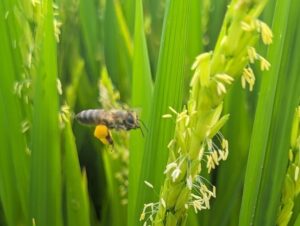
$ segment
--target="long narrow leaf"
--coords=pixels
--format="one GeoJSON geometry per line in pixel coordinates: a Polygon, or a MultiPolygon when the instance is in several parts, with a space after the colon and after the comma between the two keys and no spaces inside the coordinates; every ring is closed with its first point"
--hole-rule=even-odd
{"type": "MultiPolygon", "coordinates": [[[[21,59],[21,30],[17,23],[17,18],[15,13],[20,9],[14,5],[15,1],[2,1],[0,4],[0,15],[5,15],[0,23],[0,40],[2,48],[0,55],[1,74],[0,91],[0,151],[0,198],[5,216],[8,225],[15,225],[26,222],[28,215],[28,183],[29,179],[28,170],[28,163],[29,158],[24,134],[22,134],[22,121],[24,120],[22,112],[23,109],[17,94],[14,91],[14,85],[19,81],[22,70],[23,63],[21,59]]],[[[27,20],[23,23],[27,26],[27,20]]]]}
{"type": "Polygon", "coordinates": [[[89,222],[89,210],[87,200],[88,195],[84,192],[86,192],[83,186],[84,186],[82,182],[82,177],[76,148],[74,138],[72,133],[71,126],[69,122],[67,122],[66,126],[63,132],[64,144],[64,157],[63,159],[65,171],[65,189],[66,199],[67,225],[71,226],[76,225],[86,226],[90,225],[89,222]]]}
{"type": "Polygon", "coordinates": [[[31,218],[34,219],[37,225],[52,226],[62,226],[61,191],[61,171],[60,134],[58,124],[58,95],[56,87],[57,79],[56,44],[54,39],[52,1],[48,0],[42,2],[41,9],[43,16],[39,23],[36,37],[37,53],[39,57],[35,82],[34,95],[34,111],[32,143],[31,175],[30,202],[31,218]]]}
{"type": "MultiPolygon", "coordinates": [[[[299,77],[300,66],[298,63],[300,47],[299,41],[300,39],[300,27],[298,22],[300,18],[297,8],[300,7],[300,1],[292,0],[289,13],[286,17],[288,17],[287,31],[284,43],[284,50],[282,54],[282,58],[280,64],[280,68],[278,82],[276,89],[276,95],[274,101],[275,104],[273,108],[272,122],[269,134],[266,159],[265,159],[263,171],[263,177],[258,198],[258,203],[256,211],[254,225],[274,225],[277,217],[280,197],[288,160],[288,153],[290,145],[290,136],[293,119],[293,110],[298,106],[300,99],[300,75],[299,77]],[[293,49],[289,49],[288,46],[293,46],[293,49]],[[274,174],[276,177],[272,178],[274,174]]],[[[280,17],[275,14],[276,19],[280,17]]],[[[271,56],[274,57],[278,58],[278,56],[271,56]]]]}
{"type": "Polygon", "coordinates": [[[294,34],[288,35],[287,30],[290,20],[294,15],[291,9],[296,6],[291,5],[291,1],[277,1],[273,24],[274,40],[274,44],[269,48],[268,58],[272,65],[271,70],[265,74],[262,82],[260,95],[251,139],[249,159],[248,159],[244,189],[239,225],[273,225],[276,219],[275,214],[277,211],[281,185],[287,161],[288,154],[289,138],[292,115],[293,110],[296,106],[299,96],[297,89],[299,90],[296,74],[290,71],[287,63],[289,59],[285,45],[291,37],[292,39],[294,34]],[[269,217],[266,217],[266,210],[269,217]]]}
{"type": "MultiPolygon", "coordinates": [[[[162,119],[162,115],[169,113],[169,105],[176,110],[181,109],[183,93],[183,86],[184,76],[183,74],[185,62],[187,33],[187,23],[190,1],[174,0],[176,1],[167,1],[167,6],[165,15],[163,32],[157,72],[153,97],[149,127],[149,131],[146,138],[145,149],[142,165],[141,176],[140,181],[148,181],[153,184],[155,188],[159,190],[164,176],[163,172],[167,159],[168,154],[167,150],[167,146],[174,132],[174,121],[162,119]]],[[[142,209],[144,203],[157,199],[154,192],[149,190],[144,184],[140,184],[138,196],[138,201],[136,206],[137,210],[142,209]]],[[[137,211],[135,219],[137,221],[139,217],[137,211]]]]}
{"type": "Polygon", "coordinates": [[[227,160],[219,166],[217,177],[217,197],[215,201],[212,205],[212,209],[208,211],[209,217],[209,221],[207,225],[219,226],[228,225],[228,222],[238,214],[239,209],[234,208],[240,205],[241,200],[240,191],[242,190],[243,180],[245,173],[245,165],[247,158],[249,144],[251,132],[250,115],[246,103],[246,90],[241,90],[241,86],[238,82],[232,89],[228,97],[225,101],[225,111],[230,114],[230,118],[228,122],[225,126],[222,132],[225,137],[227,137],[230,145],[230,153],[227,160]],[[232,170],[234,169],[240,169],[238,170],[232,170]]]}
{"type": "Polygon", "coordinates": [[[122,10],[121,11],[120,0],[114,1],[107,1],[106,4],[104,22],[104,50],[106,66],[114,84],[120,92],[122,100],[128,100],[130,92],[130,85],[132,69],[132,55],[133,53],[132,42],[122,10]]]}
{"type": "MultiPolygon", "coordinates": [[[[132,83],[132,106],[137,107],[142,109],[140,117],[141,131],[142,129],[147,137],[148,132],[143,123],[147,126],[149,119],[153,85],[151,78],[151,74],[149,60],[144,30],[143,9],[141,0],[136,0],[135,26],[134,47],[133,72],[132,83]]],[[[143,156],[143,152],[145,140],[140,131],[135,131],[131,133],[130,142],[129,172],[129,181],[128,214],[128,225],[134,225],[134,217],[136,213],[136,203],[138,187],[143,182],[139,181],[143,156]]]]}

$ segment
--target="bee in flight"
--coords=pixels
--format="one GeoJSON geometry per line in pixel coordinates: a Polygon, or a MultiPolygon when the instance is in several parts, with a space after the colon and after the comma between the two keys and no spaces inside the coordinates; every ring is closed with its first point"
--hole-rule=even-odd
{"type": "Polygon", "coordinates": [[[107,144],[113,145],[112,135],[111,137],[110,129],[121,130],[125,130],[127,131],[133,129],[140,129],[140,126],[138,116],[135,111],[115,109],[110,110],[98,109],[92,109],[88,110],[85,110],[78,113],[75,117],[80,123],[88,125],[97,125],[94,132],[94,136],[98,138],[102,143],[107,144]]]}

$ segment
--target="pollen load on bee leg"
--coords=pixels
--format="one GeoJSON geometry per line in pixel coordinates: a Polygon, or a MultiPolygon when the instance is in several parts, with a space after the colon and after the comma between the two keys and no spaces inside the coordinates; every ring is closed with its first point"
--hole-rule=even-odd
{"type": "Polygon", "coordinates": [[[111,134],[107,126],[103,125],[100,125],[96,126],[94,133],[94,136],[100,140],[103,144],[108,145],[108,144],[113,145],[113,141],[111,135],[111,134]]]}

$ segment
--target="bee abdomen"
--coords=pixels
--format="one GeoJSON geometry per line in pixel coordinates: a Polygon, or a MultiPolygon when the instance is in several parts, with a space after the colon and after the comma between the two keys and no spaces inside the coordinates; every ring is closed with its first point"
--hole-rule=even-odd
{"type": "Polygon", "coordinates": [[[95,125],[103,123],[101,119],[101,115],[103,111],[103,110],[96,109],[92,109],[90,110],[86,110],[79,112],[76,116],[76,118],[79,122],[84,124],[95,125]]]}

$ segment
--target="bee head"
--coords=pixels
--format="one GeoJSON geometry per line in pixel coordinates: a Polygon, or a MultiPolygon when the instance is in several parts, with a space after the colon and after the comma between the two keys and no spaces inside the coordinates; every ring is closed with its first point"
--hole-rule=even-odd
{"type": "Polygon", "coordinates": [[[128,111],[127,113],[127,117],[124,119],[124,123],[127,129],[128,130],[133,129],[140,128],[138,117],[136,112],[132,111],[128,111]]]}

